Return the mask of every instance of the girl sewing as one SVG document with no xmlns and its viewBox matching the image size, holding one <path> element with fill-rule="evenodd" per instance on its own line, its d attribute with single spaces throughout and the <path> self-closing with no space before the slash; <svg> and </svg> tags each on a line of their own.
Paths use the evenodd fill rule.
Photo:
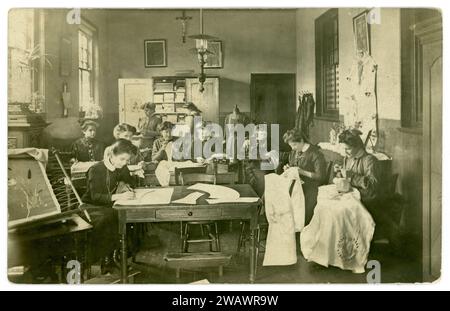
<svg viewBox="0 0 450 311">
<path fill-rule="evenodd" d="M 157 162 L 159 162 L 163 160 L 168 160 L 168 157 L 166 149 L 169 143 L 173 141 L 172 133 L 173 125 L 171 122 L 165 121 L 158 126 L 159 134 L 160 132 L 161 137 L 155 140 L 153 144 L 152 155 L 152 161 Z"/>
<path fill-rule="evenodd" d="M 101 161 L 103 158 L 104 144 L 96 139 L 96 133 L 99 126 L 97 122 L 90 120 L 84 120 L 81 124 L 81 128 L 83 136 L 74 142 L 72 146 L 72 156 L 74 162 L 82 162 Z"/>
<path fill-rule="evenodd" d="M 282 154 L 280 162 L 284 171 L 291 167 L 298 167 L 298 171 L 301 178 L 304 183 L 302 185 L 305 198 L 305 226 L 309 223 L 313 215 L 317 201 L 318 187 L 324 182 L 326 175 L 326 162 L 324 157 L 320 150 L 320 148 L 309 143 L 306 137 L 300 132 L 296 130 L 288 130 L 283 136 L 283 140 L 292 148 L 291 152 Z"/>
<path fill-rule="evenodd" d="M 339 142 L 344 146 L 346 154 L 342 168 L 334 168 L 337 172 L 336 178 L 332 181 L 336 184 L 321 187 L 318 201 L 314 216 L 309 225 L 304 228 L 301 234 L 301 249 L 305 259 L 326 267 L 330 265 L 358 273 L 364 272 L 375 227 L 375 222 L 379 228 L 379 220 L 383 219 L 383 214 L 378 211 L 376 202 L 378 182 L 377 177 L 376 158 L 366 152 L 360 136 L 361 132 L 355 129 L 345 131 L 339 135 Z"/>
<path fill-rule="evenodd" d="M 87 190 L 82 199 L 83 202 L 94 205 L 88 208 L 94 226 L 91 245 L 96 245 L 92 252 L 95 259 L 104 258 L 102 263 L 106 270 L 112 262 L 111 257 L 113 252 L 117 245 L 118 239 L 118 234 L 117 213 L 112 207 L 113 203 L 118 200 L 128 200 L 133 199 L 135 195 L 132 189 L 134 181 L 127 167 L 127 164 L 131 156 L 135 154 L 136 149 L 131 142 L 124 139 L 118 139 L 110 148 L 110 152 L 105 153 L 105 158 L 91 167 L 87 173 Z"/>
</svg>

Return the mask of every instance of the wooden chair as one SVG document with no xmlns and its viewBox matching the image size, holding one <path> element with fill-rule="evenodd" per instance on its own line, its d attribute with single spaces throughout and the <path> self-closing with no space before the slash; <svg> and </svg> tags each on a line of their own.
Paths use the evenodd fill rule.
<svg viewBox="0 0 450 311">
<path fill-rule="evenodd" d="M 260 251 L 260 247 L 266 248 L 262 244 L 261 233 L 268 230 L 268 222 L 266 216 L 264 212 L 264 195 L 262 198 L 263 205 L 260 208 L 258 212 L 258 224 L 256 234 L 256 252 L 255 275 L 257 270 L 258 262 L 258 258 Z M 249 225 L 249 221 L 241 221 L 240 233 L 238 239 L 237 253 L 238 255 L 243 247 L 244 249 L 246 240 L 248 240 L 248 234 L 246 234 L 247 228 Z"/>
<path fill-rule="evenodd" d="M 206 174 L 206 170 L 207 168 L 206 166 L 203 166 L 199 167 L 195 167 L 179 168 L 175 168 L 174 172 L 175 184 L 178 185 L 182 185 L 180 178 L 180 174 L 185 174 L 183 175 L 192 174 L 196 174 L 194 173 L 201 174 Z"/>
<path fill-rule="evenodd" d="M 213 221 L 190 221 L 185 223 L 181 223 L 181 236 L 182 242 L 181 247 L 181 251 L 187 253 L 189 250 L 189 244 L 194 243 L 202 243 L 209 242 L 210 246 L 210 251 L 213 251 L 213 244 L 215 247 L 214 251 L 219 252 L 221 251 L 220 243 L 220 239 L 217 222 Z M 176 180 L 181 185 L 189 185 L 201 182 L 204 183 L 216 184 L 216 174 L 207 174 L 203 172 L 206 168 L 175 168 L 175 174 Z M 190 239 L 190 227 L 193 225 L 199 225 L 201 232 L 201 239 Z M 214 233 L 211 229 L 212 226 L 214 229 Z M 198 173 L 198 171 L 202 171 L 202 173 Z M 205 227 L 207 231 L 205 235 Z"/>
</svg>

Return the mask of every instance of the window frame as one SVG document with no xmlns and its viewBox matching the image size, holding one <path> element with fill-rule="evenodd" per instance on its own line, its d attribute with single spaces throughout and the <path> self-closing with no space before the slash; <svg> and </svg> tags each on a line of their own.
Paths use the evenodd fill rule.
<svg viewBox="0 0 450 311">
<path fill-rule="evenodd" d="M 339 42 L 339 25 L 338 8 L 333 8 L 328 10 L 317 18 L 315 20 L 315 43 L 316 85 L 316 116 L 338 121 L 339 119 Z M 336 109 L 329 109 L 326 102 L 326 80 L 325 70 L 327 69 L 324 52 L 326 45 L 324 38 L 330 36 L 324 28 L 331 23 L 331 24 L 336 23 L 336 46 L 333 42 L 333 50 L 335 55 L 333 55 L 333 62 L 335 77 L 334 81 L 335 87 L 335 99 Z"/>
<path fill-rule="evenodd" d="M 422 131 L 423 127 L 423 119 L 422 90 L 421 86 L 422 82 L 422 67 L 421 44 L 416 32 L 416 26 L 424 21 L 437 16 L 434 9 L 416 9 L 402 8 L 400 12 L 401 33 L 401 127 L 405 129 L 410 129 L 416 131 Z"/>
<path fill-rule="evenodd" d="M 87 20 L 81 17 L 81 22 L 79 28 L 77 32 L 78 48 L 78 58 L 77 60 L 79 92 L 78 91 L 79 112 L 83 111 L 82 94 L 83 91 L 81 82 L 82 76 L 82 72 L 86 71 L 90 72 L 90 94 L 93 99 L 94 105 L 99 106 L 98 66 L 99 58 L 98 51 L 98 35 L 97 28 Z M 79 42 L 80 31 L 91 40 L 91 53 L 90 57 L 91 61 L 90 67 L 89 69 L 80 67 L 80 56 L 81 48 Z"/>
</svg>

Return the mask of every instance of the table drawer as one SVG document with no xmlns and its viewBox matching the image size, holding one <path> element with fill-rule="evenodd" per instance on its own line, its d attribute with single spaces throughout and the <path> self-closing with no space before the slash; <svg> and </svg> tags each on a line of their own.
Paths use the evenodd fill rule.
<svg viewBox="0 0 450 311">
<path fill-rule="evenodd" d="M 131 211 L 127 211 L 127 222 L 131 223 L 132 222 L 143 222 L 153 220 L 155 219 L 155 211 L 153 210 L 129 210 Z"/>
<path fill-rule="evenodd" d="M 175 220 L 194 219 L 199 219 L 197 218 L 207 219 L 210 217 L 217 217 L 221 215 L 221 209 L 201 208 L 193 208 L 191 209 L 161 209 L 156 211 L 156 218 L 159 219 Z"/>
<path fill-rule="evenodd" d="M 252 217 L 252 213 L 256 213 L 256 208 L 249 208 L 251 207 L 244 208 L 228 207 L 224 207 L 222 210 L 222 216 L 225 218 L 250 218 Z"/>
</svg>

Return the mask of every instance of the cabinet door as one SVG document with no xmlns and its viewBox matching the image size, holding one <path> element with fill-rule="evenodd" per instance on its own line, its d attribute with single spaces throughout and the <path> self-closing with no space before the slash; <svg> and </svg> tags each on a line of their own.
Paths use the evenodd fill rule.
<svg viewBox="0 0 450 311">
<path fill-rule="evenodd" d="M 134 126 L 138 125 L 139 118 L 144 115 L 144 111 L 141 108 L 143 104 L 147 102 L 152 101 L 153 95 L 153 90 L 152 79 L 118 79 L 119 95 L 119 122 L 124 122 Z"/>
<path fill-rule="evenodd" d="M 202 92 L 199 91 L 200 87 L 200 83 L 197 78 L 187 78 L 186 81 L 186 98 L 187 102 L 191 102 L 195 104 L 202 112 L 202 117 L 204 121 L 210 121 L 215 123 L 219 122 L 219 78 L 207 78 L 204 84 L 204 91 Z"/>
</svg>

